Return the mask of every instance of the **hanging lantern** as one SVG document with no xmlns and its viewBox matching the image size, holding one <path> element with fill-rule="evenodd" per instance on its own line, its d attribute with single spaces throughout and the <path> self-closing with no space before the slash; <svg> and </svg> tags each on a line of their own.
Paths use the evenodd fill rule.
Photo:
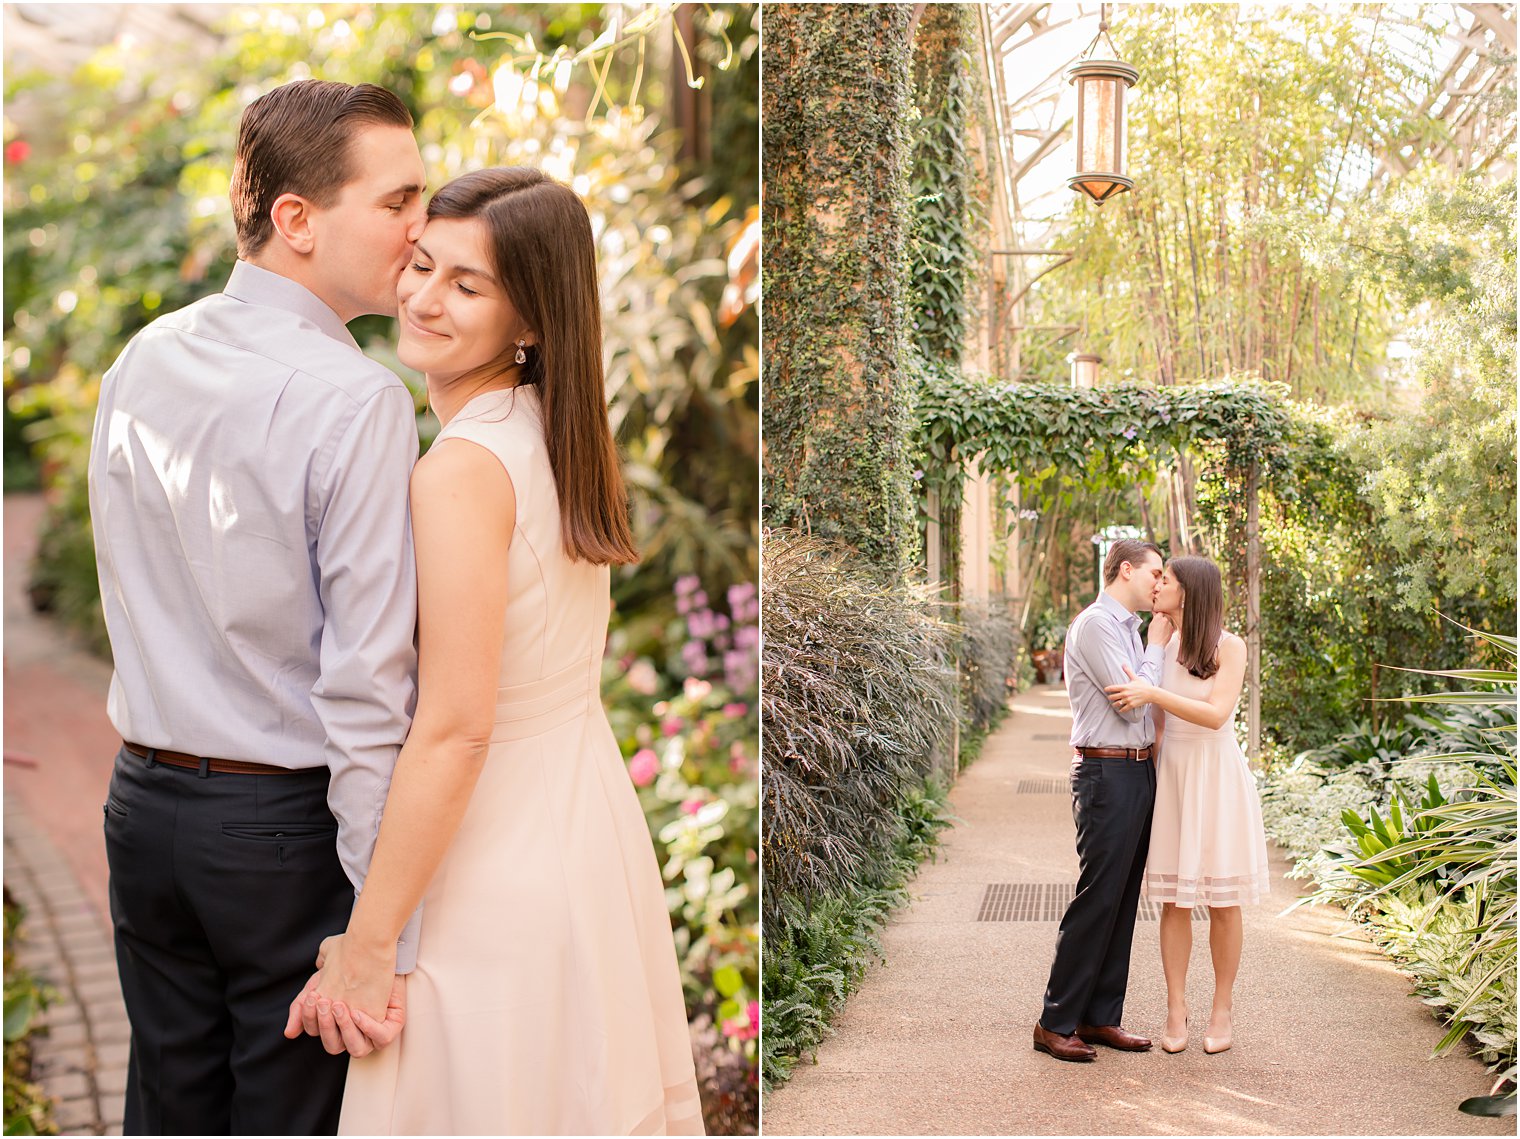
<svg viewBox="0 0 1520 1139">
<path fill-rule="evenodd" d="M 1125 175 L 1126 137 L 1125 94 L 1139 79 L 1138 69 L 1117 58 L 1117 50 L 1108 36 L 1107 5 L 1103 5 L 1099 33 L 1080 60 L 1067 71 L 1067 78 L 1077 89 L 1076 133 L 1077 171 L 1068 181 L 1068 186 L 1085 194 L 1098 204 L 1133 187 L 1133 181 Z M 1115 58 L 1089 58 L 1102 40 L 1106 40 Z"/>
<path fill-rule="evenodd" d="M 1070 365 L 1070 381 L 1072 387 L 1090 389 L 1097 387 L 1102 359 L 1097 354 L 1071 354 L 1068 358 Z"/>
</svg>

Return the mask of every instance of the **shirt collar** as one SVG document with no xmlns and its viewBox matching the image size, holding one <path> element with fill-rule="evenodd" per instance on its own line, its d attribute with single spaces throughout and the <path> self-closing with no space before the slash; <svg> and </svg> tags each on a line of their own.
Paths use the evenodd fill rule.
<svg viewBox="0 0 1520 1139">
<path fill-rule="evenodd" d="M 239 259 L 235 264 L 223 294 L 247 303 L 282 309 L 305 319 L 315 325 L 326 336 L 357 349 L 357 343 L 335 311 L 308 289 L 294 280 Z"/>
<path fill-rule="evenodd" d="M 1104 590 L 1099 595 L 1098 604 L 1119 621 L 1124 624 L 1139 621 L 1138 614 L 1132 613 Z"/>
</svg>

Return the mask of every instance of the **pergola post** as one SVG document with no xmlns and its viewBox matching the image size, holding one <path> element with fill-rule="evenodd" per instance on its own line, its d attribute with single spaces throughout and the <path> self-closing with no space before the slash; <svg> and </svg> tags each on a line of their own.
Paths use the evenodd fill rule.
<svg viewBox="0 0 1520 1139">
<path fill-rule="evenodd" d="M 1248 759 L 1259 758 L 1261 738 L 1261 634 L 1260 625 L 1261 603 L 1261 567 L 1259 501 L 1259 463 L 1253 459 L 1248 469 L 1246 479 L 1246 549 L 1247 605 L 1246 636 L 1248 655 L 1247 663 L 1248 707 Z"/>
</svg>

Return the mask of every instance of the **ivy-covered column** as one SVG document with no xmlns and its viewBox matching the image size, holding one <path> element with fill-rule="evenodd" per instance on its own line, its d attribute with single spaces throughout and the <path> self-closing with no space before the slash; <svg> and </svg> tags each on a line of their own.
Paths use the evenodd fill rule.
<svg viewBox="0 0 1520 1139">
<path fill-rule="evenodd" d="M 911 156 L 911 4 L 770 5 L 764 13 L 764 360 L 765 520 L 769 524 L 796 526 L 849 545 L 890 572 L 901 572 L 912 562 L 916 533 L 907 445 L 912 401 L 905 368 L 910 333 L 907 297 L 907 255 L 912 219 L 907 173 Z"/>
<path fill-rule="evenodd" d="M 976 173 L 967 132 L 977 96 L 976 72 L 977 16 L 973 6 L 962 4 L 926 4 L 914 33 L 914 93 L 919 115 L 915 129 L 910 184 L 914 206 L 914 228 L 911 249 L 911 304 L 914 346 L 928 363 L 958 371 L 972 322 L 971 284 L 981 253 L 976 227 L 980 212 L 975 205 Z M 960 496 L 939 493 L 929 507 L 937 513 L 939 579 L 947 585 L 950 598 L 960 600 L 963 582 L 964 512 L 971 503 Z M 986 495 L 986 487 L 974 479 L 965 483 L 968 494 Z M 951 460 L 962 464 L 971 457 L 955 454 Z"/>
<path fill-rule="evenodd" d="M 970 330 L 972 277 L 981 257 L 974 157 L 968 142 L 970 121 L 976 106 L 977 15 L 972 4 L 926 4 L 914 34 L 914 83 L 919 117 L 915 132 L 910 182 L 915 210 L 912 269 L 913 340 L 926 361 L 958 368 Z"/>
</svg>

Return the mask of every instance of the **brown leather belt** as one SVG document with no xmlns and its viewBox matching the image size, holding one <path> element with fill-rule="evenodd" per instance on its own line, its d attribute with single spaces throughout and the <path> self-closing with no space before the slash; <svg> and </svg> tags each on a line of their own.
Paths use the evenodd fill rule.
<svg viewBox="0 0 1520 1139">
<path fill-rule="evenodd" d="M 308 769 L 294 769 L 254 762 L 203 757 L 161 749 L 151 749 L 129 741 L 124 741 L 125 750 L 138 757 L 177 767 L 199 770 L 204 766 L 207 770 L 221 773 L 242 774 L 299 774 Z"/>
<path fill-rule="evenodd" d="M 1134 748 L 1110 747 L 1086 747 L 1082 746 L 1074 747 L 1074 751 L 1079 755 L 1085 758 L 1120 758 L 1141 761 L 1154 759 L 1155 749 L 1153 744 L 1138 749 Z"/>
</svg>

